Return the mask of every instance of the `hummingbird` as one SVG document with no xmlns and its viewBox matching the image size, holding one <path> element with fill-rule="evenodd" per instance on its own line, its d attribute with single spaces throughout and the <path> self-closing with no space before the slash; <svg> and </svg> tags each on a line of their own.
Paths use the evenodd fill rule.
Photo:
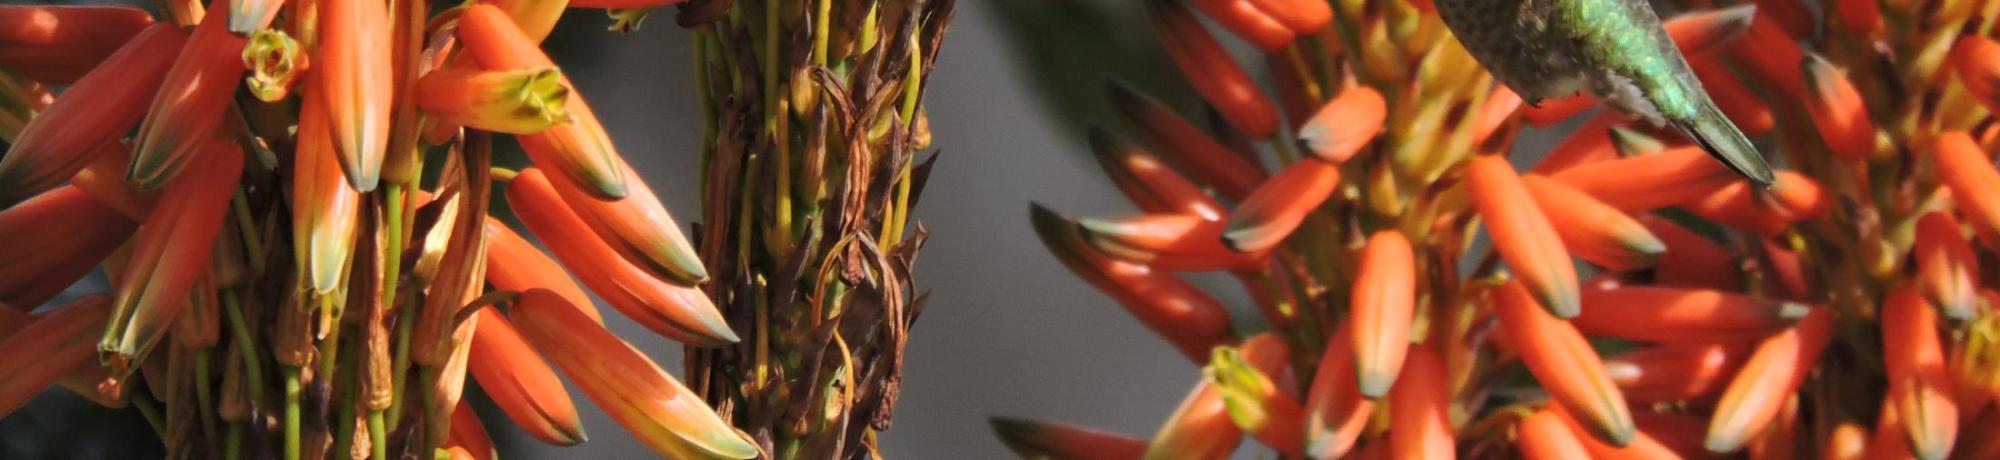
<svg viewBox="0 0 2000 460">
<path fill-rule="evenodd" d="M 1435 7 L 1449 29 L 1484 67 L 1532 106 L 1543 100 L 1587 91 L 1621 113 L 1659 128 L 1672 126 L 1737 173 L 1762 186 L 1770 187 L 1775 177 L 1756 147 L 1716 106 L 1690 68 L 1647 0 L 1434 0 Z"/>
</svg>

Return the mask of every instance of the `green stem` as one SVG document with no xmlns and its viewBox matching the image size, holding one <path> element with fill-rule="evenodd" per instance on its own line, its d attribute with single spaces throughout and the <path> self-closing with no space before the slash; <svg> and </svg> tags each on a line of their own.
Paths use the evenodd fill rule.
<svg viewBox="0 0 2000 460">
<path fill-rule="evenodd" d="M 131 398 L 132 406 L 138 410 L 159 438 L 165 440 L 167 436 L 164 422 L 160 412 L 149 393 L 150 389 L 136 389 L 130 390 L 132 394 Z"/>
<path fill-rule="evenodd" d="M 371 458 L 378 459 L 389 459 L 387 452 L 386 432 L 384 418 L 384 411 L 378 410 L 373 410 L 368 413 L 367 427 L 371 445 Z"/>
<path fill-rule="evenodd" d="M 247 202 L 247 196 L 240 185 L 235 191 L 232 201 L 232 209 L 245 249 L 245 253 L 252 275 L 262 274 L 265 267 L 265 260 L 261 243 L 261 234 L 257 228 Z"/>
<path fill-rule="evenodd" d="M 211 348 L 194 349 L 194 370 L 196 387 L 195 391 L 205 436 L 214 436 L 218 433 L 213 412 L 215 407 L 212 403 L 210 370 Z"/>
<path fill-rule="evenodd" d="M 339 381 L 338 394 L 335 400 L 336 407 L 336 415 L 332 422 L 334 435 L 333 444 L 330 454 L 341 457 L 348 457 L 352 449 L 358 393 L 354 390 L 358 383 L 356 376 L 357 372 L 342 372 Z M 349 367 L 353 366 L 351 353 L 349 359 Z"/>
<path fill-rule="evenodd" d="M 229 422 L 226 441 L 224 447 L 224 460 L 239 460 L 241 456 L 242 432 L 242 422 Z"/>
<path fill-rule="evenodd" d="M 399 427 L 404 407 L 404 392 L 408 380 L 406 376 L 410 367 L 409 354 L 409 344 L 414 322 L 417 320 L 414 306 L 406 305 L 399 309 L 399 316 L 396 326 L 395 348 L 392 359 L 392 394 L 391 405 L 387 413 L 389 429 L 393 431 Z"/>
<path fill-rule="evenodd" d="M 237 292 L 232 289 L 222 290 L 225 310 L 228 322 L 233 335 L 233 341 L 238 348 L 244 362 L 247 387 L 252 405 L 262 404 L 263 376 L 260 359 L 242 310 Z"/>
<path fill-rule="evenodd" d="M 301 399 L 302 393 L 300 380 L 301 368 L 297 367 L 288 367 L 286 371 L 285 390 L 285 404 L 283 424 L 283 459 L 288 460 L 299 460 L 301 456 Z"/>
</svg>

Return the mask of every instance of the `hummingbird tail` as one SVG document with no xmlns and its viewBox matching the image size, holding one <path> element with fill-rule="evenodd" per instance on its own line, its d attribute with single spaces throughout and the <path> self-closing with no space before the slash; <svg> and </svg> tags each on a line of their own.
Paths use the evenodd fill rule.
<svg viewBox="0 0 2000 460">
<path fill-rule="evenodd" d="M 1700 113 L 1690 119 L 1672 121 L 1673 125 L 1698 144 L 1702 149 L 1737 173 L 1761 186 L 1768 187 L 1774 182 L 1774 175 L 1766 161 L 1751 141 L 1710 101 L 1703 101 Z"/>
</svg>

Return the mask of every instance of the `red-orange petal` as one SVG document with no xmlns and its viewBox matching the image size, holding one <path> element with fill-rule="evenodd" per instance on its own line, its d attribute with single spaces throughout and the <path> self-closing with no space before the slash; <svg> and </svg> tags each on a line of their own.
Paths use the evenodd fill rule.
<svg viewBox="0 0 2000 460">
<path fill-rule="evenodd" d="M 4 417 L 28 402 L 44 389 L 75 369 L 95 365 L 96 350 L 90 337 L 100 330 L 108 315 L 110 303 L 102 296 L 93 296 L 76 301 L 45 314 L 22 329 L 0 341 L 0 362 L 12 363 L 8 372 L 0 373 L 0 417 Z"/>
<path fill-rule="evenodd" d="M 1687 12 L 1673 17 L 1663 23 L 1663 27 L 1684 55 L 1693 58 L 1717 51 L 1749 30 L 1757 8 L 1747 5 Z"/>
<path fill-rule="evenodd" d="M 1594 116 L 1553 148 L 1532 168 L 1532 172 L 1540 174 L 1554 174 L 1571 168 L 1616 158 L 1617 153 L 1610 135 L 1611 128 L 1625 124 L 1627 119 L 1613 111 L 1603 111 Z"/>
<path fill-rule="evenodd" d="M 564 109 L 574 118 L 568 123 L 559 124 L 535 134 L 516 136 L 537 166 L 557 171 L 576 182 L 587 185 L 592 194 L 607 198 L 625 197 L 628 193 L 625 171 L 621 171 L 617 151 L 609 136 L 579 92 L 571 91 Z M 462 10 L 457 34 L 467 53 L 484 68 L 490 70 L 515 70 L 555 67 L 554 63 L 536 45 L 537 40 L 498 7 L 485 4 L 476 4 Z"/>
<path fill-rule="evenodd" d="M 1571 320 L 1576 328 L 1591 336 L 1654 342 L 1711 342 L 1752 340 L 1767 336 L 1788 326 L 1812 310 L 1808 305 L 1765 299 L 1721 291 L 1640 286 L 1623 286 L 1609 289 L 1593 288 L 1583 290 L 1584 312 Z"/>
<path fill-rule="evenodd" d="M 1536 460 L 1586 460 L 1592 458 L 1575 431 L 1570 428 L 1570 423 L 1552 407 L 1545 407 L 1520 420 L 1516 425 L 1517 437 L 1517 446 L 1526 458 Z"/>
<path fill-rule="evenodd" d="M 1738 180 L 1738 176 L 1731 173 L 1697 147 L 1689 146 L 1640 156 L 1595 162 L 1555 172 L 1551 177 L 1622 210 L 1635 212 L 1650 210 L 1685 202 L 1709 193 L 1717 188 Z"/>
<path fill-rule="evenodd" d="M 378 183 L 389 135 L 395 81 L 391 65 L 389 17 L 385 2 L 365 0 L 318 0 L 320 31 L 318 51 L 314 54 L 317 89 L 323 93 L 331 137 L 350 184 L 359 191 L 371 191 Z"/>
<path fill-rule="evenodd" d="M 1171 273 L 1155 270 L 1144 265 L 1116 260 L 1090 249 L 1082 239 L 1073 222 L 1040 205 L 1030 205 L 1031 224 L 1044 245 L 1075 274 L 1114 299 L 1143 324 L 1174 346 L 1193 362 L 1206 363 L 1214 347 L 1234 342 L 1227 309 L 1211 295 Z"/>
<path fill-rule="evenodd" d="M 1225 458 L 1237 448 L 1241 441 L 1242 432 L 1228 416 L 1222 392 L 1211 382 L 1204 378 L 1172 414 L 1150 441 L 1143 458 Z"/>
<path fill-rule="evenodd" d="M 43 84 L 66 85 L 77 81 L 113 54 L 130 39 L 154 22 L 150 14 L 140 8 L 111 6 L 0 5 L 0 66 Z"/>
<path fill-rule="evenodd" d="M 535 288 L 547 289 L 561 296 L 596 321 L 602 323 L 601 314 L 585 292 L 557 262 L 500 221 L 489 216 L 485 221 L 487 232 L 487 281 L 499 290 L 520 292 Z"/>
<path fill-rule="evenodd" d="M 1955 320 L 1968 320 L 1978 313 L 1981 297 L 1979 293 L 1980 268 L 1973 248 L 1961 231 L 1961 225 L 1948 211 L 1933 211 L 1918 219 L 1912 250 L 1918 269 L 1917 283 L 1926 299 L 1947 316 Z"/>
<path fill-rule="evenodd" d="M 1024 458 L 1041 458 L 1087 460 L 1139 460 L 1146 450 L 1147 442 L 1138 438 L 1059 423 L 996 417 L 988 420 L 992 428 L 1009 450 Z"/>
<path fill-rule="evenodd" d="M 0 303 L 25 311 L 35 309 L 87 274 L 131 236 L 137 228 L 136 222 L 92 198 L 78 187 L 71 185 L 48 191 L 0 212 L 0 241 L 31 242 L 0 252 Z"/>
<path fill-rule="evenodd" d="M 1374 408 L 1373 402 L 1361 395 L 1353 371 L 1353 343 L 1352 322 L 1341 324 L 1328 340 L 1310 385 L 1305 406 L 1306 414 L 1306 453 L 1316 459 L 1338 458 L 1347 454 L 1366 427 Z"/>
<path fill-rule="evenodd" d="M 1776 115 L 1756 91 L 1741 80 L 1715 57 L 1689 57 L 1690 67 L 1722 112 L 1746 134 L 1754 136 L 1770 132 L 1775 126 Z"/>
<path fill-rule="evenodd" d="M 1179 214 L 1210 220 L 1222 220 L 1225 212 L 1221 205 L 1198 186 L 1158 157 L 1138 146 L 1117 138 L 1102 128 L 1094 126 L 1089 129 L 1088 137 L 1092 152 L 1105 173 L 1132 202 L 1148 214 Z"/>
<path fill-rule="evenodd" d="M 1744 286 L 1734 253 L 1711 240 L 1667 219 L 1650 215 L 1641 215 L 1638 220 L 1668 247 L 1654 265 L 1655 283 L 1661 286 L 1729 290 L 1739 290 Z"/>
<path fill-rule="evenodd" d="M 1193 6 L 1221 26 L 1227 29 L 1238 37 L 1262 50 L 1278 50 L 1293 42 L 1297 37 L 1297 32 L 1282 22 L 1266 10 L 1259 8 L 1254 0 L 1189 0 Z"/>
<path fill-rule="evenodd" d="M 1806 110 L 1828 148 L 1838 156 L 1849 161 L 1861 161 L 1875 153 L 1875 128 L 1861 93 L 1842 72 L 1816 53 L 1807 55 L 1801 67 L 1810 93 L 1804 100 Z"/>
<path fill-rule="evenodd" d="M 1606 371 L 1631 403 L 1644 404 L 1684 401 L 1709 396 L 1720 391 L 1749 355 L 1749 345 L 1741 343 L 1705 343 L 1701 344 L 1677 344 L 1649 347 L 1605 358 Z"/>
<path fill-rule="evenodd" d="M 604 242 L 609 244 L 628 262 L 661 279 L 683 287 L 695 287 L 709 278 L 705 266 L 671 214 L 642 178 L 620 158 L 612 157 L 612 167 L 620 173 L 628 193 L 625 197 L 612 199 L 595 196 L 590 187 L 577 183 L 566 176 L 544 176 L 565 201 Z M 523 147 L 531 157 L 545 157 L 555 153 L 544 151 L 548 146 L 538 142 L 522 142 Z"/>
<path fill-rule="evenodd" d="M 1136 215 L 1105 218 L 1083 218 L 1077 220 L 1082 236 L 1094 248 L 1111 257 L 1164 270 L 1185 270 L 1198 271 L 1257 268 L 1268 262 L 1264 253 L 1245 253 L 1232 250 L 1224 245 L 1222 236 L 1225 226 L 1224 222 L 1183 215 Z"/>
<path fill-rule="evenodd" d="M 241 149 L 232 141 L 206 135 L 208 146 L 188 161 L 196 168 L 167 184 L 161 199 L 134 236 L 130 261 L 115 282 L 116 292 L 112 316 L 99 347 L 115 376 L 124 376 L 162 338 L 173 318 L 185 304 L 196 277 L 207 273 L 212 251 L 243 168 L 244 159 Z"/>
<path fill-rule="evenodd" d="M 223 121 L 225 112 L 246 70 L 240 54 L 246 39 L 227 31 L 228 1 L 217 1 L 210 4 L 204 21 L 195 27 L 165 77 L 138 129 L 132 164 L 127 176 L 141 190 L 156 190 L 180 172 L 197 153 L 207 148 Z"/>
<path fill-rule="evenodd" d="M 1952 131 L 1941 134 L 1934 142 L 1931 152 L 1938 176 L 1951 191 L 1956 205 L 1963 215 L 1980 233 L 1981 238 L 1986 240 L 1989 245 L 2000 243 L 2000 195 L 1991 192 L 2000 189 L 2000 173 L 1984 151 L 1964 131 Z"/>
<path fill-rule="evenodd" d="M 1944 350 L 1940 342 L 1938 313 L 1925 302 L 1914 287 L 1903 286 L 1891 290 L 1883 301 L 1880 314 L 1885 369 L 1890 382 L 1887 398 L 1895 405 L 1912 452 L 1923 458 L 1942 458 L 1949 452 L 1957 437 L 1959 411 L 1951 388 L 1953 381 L 1946 373 Z"/>
</svg>

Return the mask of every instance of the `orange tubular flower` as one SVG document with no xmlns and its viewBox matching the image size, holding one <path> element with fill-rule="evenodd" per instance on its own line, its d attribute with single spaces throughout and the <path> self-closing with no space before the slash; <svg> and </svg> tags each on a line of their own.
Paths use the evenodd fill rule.
<svg viewBox="0 0 2000 460">
<path fill-rule="evenodd" d="M 0 341 L 0 362 L 12 363 L 8 372 L 0 373 L 0 418 L 19 408 L 65 375 L 82 367 L 95 365 L 95 351 L 88 338 L 99 330 L 108 316 L 110 303 L 103 296 L 92 296 L 76 301 L 45 314 L 24 328 Z"/>
<path fill-rule="evenodd" d="M 1570 422 L 1553 407 L 1545 407 L 1522 419 L 1517 424 L 1516 429 L 1519 449 L 1526 458 L 1542 460 L 1584 460 L 1592 458 L 1575 432 L 1570 427 Z"/>
<path fill-rule="evenodd" d="M 1585 260 L 1610 270 L 1619 271 L 1639 269 L 1651 265 L 1666 249 L 1665 243 L 1653 235 L 1633 217 L 1590 196 L 1560 183 L 1540 176 L 1530 175 L 1521 178 L 1539 209 L 1546 210 L 1545 215 L 1566 248 Z"/>
<path fill-rule="evenodd" d="M 531 45 L 539 44 L 552 32 L 559 18 L 571 2 L 566 0 L 494 0 L 481 3 L 491 5 L 503 12 L 516 24 Z"/>
<path fill-rule="evenodd" d="M 72 85 L 52 104 L 27 123 L 0 161 L 0 203 L 11 203 L 55 187 L 81 170 L 109 144 L 117 143 L 146 110 L 144 105 L 157 90 L 176 53 L 186 39 L 186 35 L 172 25 L 156 24 L 145 29 L 96 68 Z"/>
<path fill-rule="evenodd" d="M 1224 196 L 1234 199 L 1243 199 L 1267 179 L 1266 172 L 1192 123 L 1176 114 L 1166 105 L 1123 84 L 1115 81 L 1108 86 L 1111 104 L 1121 119 L 1149 145 L 1201 182 L 1214 187 Z"/>
<path fill-rule="evenodd" d="M 633 193 L 623 198 L 607 200 L 592 195 L 591 191 L 566 177 L 545 175 L 567 205 L 577 213 L 597 236 L 610 245 L 627 262 L 659 278 L 683 287 L 693 287 L 708 280 L 708 274 L 696 251 L 683 234 L 679 225 L 642 178 L 619 158 L 611 157 L 613 167 L 622 174 L 622 183 Z M 548 153 L 544 144 L 524 142 L 523 147 L 532 156 Z"/>
<path fill-rule="evenodd" d="M 1510 281 L 1495 292 L 1500 322 L 1521 360 L 1554 400 L 1586 427 L 1593 436 L 1615 446 L 1626 446 L 1636 437 L 1634 423 L 1622 394 L 1612 382 L 1602 361 L 1581 334 L 1568 323 L 1550 315 L 1539 306 L 1520 281 Z"/>
<path fill-rule="evenodd" d="M 571 91 L 564 107 L 574 121 L 553 126 L 536 134 L 518 136 L 519 141 L 537 165 L 557 171 L 576 182 L 590 185 L 585 190 L 602 198 L 620 198 L 628 195 L 627 171 L 621 171 L 615 147 L 594 113 L 577 92 Z M 554 63 L 536 47 L 536 39 L 527 34 L 499 9 L 490 5 L 476 4 L 464 9 L 460 17 L 457 34 L 466 51 L 486 70 L 522 70 L 554 67 Z"/>
<path fill-rule="evenodd" d="M 1006 418 L 990 418 L 989 422 L 1008 449 L 1023 458 L 1041 458 L 1087 460 L 1137 460 L 1145 453 L 1147 441 L 1124 435 L 1105 432 L 1058 423 Z"/>
<path fill-rule="evenodd" d="M 123 142 L 104 144 L 101 148 L 105 151 L 90 155 L 95 158 L 71 179 L 69 185 L 79 188 L 103 205 L 111 207 L 134 222 L 142 220 L 150 213 L 158 198 L 159 192 L 139 192 L 124 178 L 124 174 L 131 161 L 131 152 Z"/>
<path fill-rule="evenodd" d="M 503 223 L 489 216 L 485 221 L 487 232 L 487 255 L 488 261 L 487 280 L 498 290 L 520 292 L 535 288 L 547 289 L 561 296 L 600 324 L 603 322 L 600 313 L 592 301 L 563 268 L 543 252 Z"/>
<path fill-rule="evenodd" d="M 1524 286 L 1533 292 L 1537 303 L 1546 307 L 1559 319 L 1577 316 L 1579 310 L 1578 283 L 1576 273 L 1566 248 L 1548 219 L 1536 204 L 1526 186 L 1503 157 L 1484 156 L 1473 160 L 1464 173 L 1478 212 L 1493 241 L 1493 245 Z"/>
<path fill-rule="evenodd" d="M 1077 218 L 1080 234 L 1092 247 L 1111 257 L 1164 270 L 1189 270 L 1196 271 L 1257 268 L 1267 263 L 1266 253 L 1238 253 L 1224 245 L 1222 236 L 1225 226 L 1223 222 L 1182 215 L 1139 215 L 1111 218 Z"/>
<path fill-rule="evenodd" d="M 565 106 L 571 90 L 561 72 L 552 66 L 546 68 L 496 71 L 484 71 L 445 69 L 429 72 L 417 81 L 414 93 L 415 104 L 427 114 L 446 122 L 483 130 L 516 134 L 535 134 L 555 124 L 570 122 Z"/>
<path fill-rule="evenodd" d="M 636 438 L 659 454 L 672 458 L 750 458 L 760 454 L 754 444 L 736 431 L 707 404 L 633 346 L 621 340 L 555 294 L 546 290 L 532 289 L 523 293 L 508 315 L 525 339 L 565 373 L 586 395 Z"/>
<path fill-rule="evenodd" d="M 300 107 L 294 161 L 293 190 L 290 195 L 293 214 L 294 259 L 300 268 L 300 281 L 319 295 L 326 296 L 346 286 L 346 275 L 352 258 L 362 196 L 342 170 L 340 154 L 335 146 L 324 92 L 306 92 Z M 316 73 L 314 79 L 327 76 Z"/>
<path fill-rule="evenodd" d="M 1242 200 L 1230 218 L 1221 239 L 1228 247 L 1239 252 L 1256 253 L 1268 250 L 1280 244 L 1315 210 L 1333 193 L 1340 181 L 1339 167 L 1332 163 L 1316 159 L 1305 159 L 1290 166 L 1271 178 Z"/>
<path fill-rule="evenodd" d="M 1751 27 L 1743 38 L 1733 43 L 1731 54 L 1739 64 L 1766 83 L 1776 87 L 1797 100 L 1804 100 L 1810 97 L 1800 63 L 1804 62 L 1804 54 L 1794 37 L 1778 22 L 1785 20 L 1778 11 L 1763 7 L 1773 2 L 1759 2 L 1760 7 L 1754 16 Z"/>
<path fill-rule="evenodd" d="M 1422 346 L 1410 346 L 1402 374 L 1396 381 L 1390 396 L 1391 403 L 1389 441 L 1395 458 L 1414 459 L 1455 459 L 1456 450 L 1451 422 L 1453 399 L 1450 383 L 1441 358 L 1432 349 Z"/>
<path fill-rule="evenodd" d="M 1147 266 L 1113 259 L 1088 249 L 1073 222 L 1044 207 L 1031 205 L 1031 223 L 1045 246 L 1074 273 L 1110 296 L 1147 327 L 1173 345 L 1194 363 L 1205 363 L 1214 347 L 1234 342 L 1227 311 L 1217 299 L 1171 273 L 1155 270 Z"/>
<path fill-rule="evenodd" d="M 1743 181 L 1737 181 L 1723 186 L 1680 206 L 1684 210 L 1713 222 L 1769 238 L 1778 236 L 1791 224 L 1785 214 L 1763 203 L 1756 186 Z"/>
<path fill-rule="evenodd" d="M 1276 132 L 1278 120 L 1275 107 L 1243 70 L 1185 8 L 1175 0 L 1148 0 L 1146 6 L 1155 29 L 1164 43 L 1169 55 L 1207 102 L 1216 108 L 1235 129 L 1252 138 L 1268 138 Z"/>
<path fill-rule="evenodd" d="M 136 223 L 115 210 L 96 201 L 78 187 L 71 185 L 51 190 L 0 212 L 0 241 L 24 242 L 0 253 L 0 303 L 25 311 L 31 310 L 52 299 L 64 289 L 83 277 L 127 240 L 136 229 Z"/>
<path fill-rule="evenodd" d="M 1877 2 L 1865 0 L 1836 0 L 1831 6 L 1835 13 L 1839 24 L 1845 28 L 1860 35 L 1871 36 L 1883 30 L 1882 6 Z"/>
<path fill-rule="evenodd" d="M 1809 54 L 1801 66 L 1808 86 L 1813 93 L 1803 101 L 1808 113 L 1827 146 L 1838 156 L 1849 161 L 1861 161 L 1875 153 L 1875 127 L 1860 92 L 1845 74 L 1817 54 Z"/>
<path fill-rule="evenodd" d="M 1410 242 L 1401 234 L 1393 230 L 1385 230 L 1371 236 L 1362 250 L 1352 289 L 1349 321 L 1356 325 L 1353 334 L 1357 382 L 1360 394 L 1371 399 L 1379 398 L 1389 393 L 1401 370 L 1407 367 L 1404 362 L 1406 353 L 1409 349 L 1411 324 L 1415 308 L 1417 272 Z"/>
<path fill-rule="evenodd" d="M 1717 188 L 1740 179 L 1705 154 L 1700 148 L 1689 146 L 1640 156 L 1597 162 L 1555 172 L 1550 177 L 1620 209 L 1633 212 L 1650 210 L 1685 202 L 1707 194 Z"/>
<path fill-rule="evenodd" d="M 1157 434 L 1151 439 L 1142 458 L 1148 460 L 1163 460 L 1189 458 L 1225 458 L 1235 451 L 1242 439 L 1242 431 L 1229 417 L 1222 391 L 1205 377 L 1169 417 Z"/>
<path fill-rule="evenodd" d="M 1749 30 L 1757 8 L 1751 5 L 1740 5 L 1733 7 L 1688 12 L 1673 17 L 1663 23 L 1665 29 L 1681 51 L 1691 59 L 1716 52 Z"/>
<path fill-rule="evenodd" d="M 1579 422 L 1569 411 L 1559 404 L 1550 406 L 1567 429 L 1571 430 L 1590 458 L 1605 459 L 1666 459 L 1683 458 L 1675 450 L 1651 434 L 1643 430 L 1634 431 L 1630 442 L 1619 447 L 1607 444 L 1592 434 L 1592 430 Z"/>
<path fill-rule="evenodd" d="M 1959 410 L 1953 398 L 1952 381 L 1946 373 L 1945 355 L 1938 336 L 1938 312 L 1926 304 L 1915 288 L 1904 286 L 1891 290 L 1883 301 L 1880 314 L 1885 369 L 1891 385 L 1886 399 L 1895 405 L 1912 452 L 1923 458 L 1943 458 L 1949 451 L 1957 439 Z"/>
<path fill-rule="evenodd" d="M 121 377 L 157 343 L 185 302 L 196 277 L 205 274 L 232 195 L 243 169 L 243 153 L 234 142 L 209 137 L 208 147 L 189 161 L 200 164 L 187 177 L 171 182 L 157 205 L 134 237 L 131 260 L 115 284 L 117 293 L 112 315 L 99 346 L 115 376 Z"/>
<path fill-rule="evenodd" d="M 1342 457 L 1348 453 L 1368 423 L 1375 404 L 1360 394 L 1355 373 L 1348 370 L 1353 368 L 1353 335 L 1351 322 L 1342 323 L 1327 342 L 1309 389 L 1306 404 L 1306 453 L 1316 459 L 1329 459 Z"/>
<path fill-rule="evenodd" d="M 1626 123 L 1625 119 L 1614 111 L 1605 111 L 1597 114 L 1549 151 L 1531 170 L 1534 173 L 1547 175 L 1584 165 L 1612 159 L 1616 157 L 1616 152 L 1609 134 L 1612 128 Z"/>
<path fill-rule="evenodd" d="M 1681 344 L 1650 347 L 1620 354 L 1605 359 L 1606 371 L 1628 401 L 1637 404 L 1646 404 L 1684 401 L 1708 396 L 1720 391 L 1749 355 L 1749 348 L 1746 344 L 1732 343 L 1708 343 L 1704 344 Z"/>
<path fill-rule="evenodd" d="M 1345 162 L 1373 140 L 1382 130 L 1386 114 L 1386 103 L 1380 94 L 1371 87 L 1357 86 L 1346 90 L 1323 106 L 1300 127 L 1297 137 L 1318 157 L 1336 163 Z"/>
<path fill-rule="evenodd" d="M 1333 20 L 1332 9 L 1327 2 L 1311 0 L 1250 0 L 1256 7 L 1299 34 L 1313 34 L 1323 31 Z"/>
<path fill-rule="evenodd" d="M 1771 131 L 1776 125 L 1776 116 L 1772 109 L 1749 87 L 1715 57 L 1689 58 L 1690 67 L 1722 112 L 1747 135 L 1759 135 Z"/>
<path fill-rule="evenodd" d="M 392 112 L 395 80 L 391 64 L 389 20 L 386 4 L 378 0 L 318 0 L 320 15 L 320 32 L 316 74 L 317 88 L 323 94 L 331 136 L 350 184 L 362 192 L 373 190 L 378 183 L 389 135 L 389 119 Z"/>
<path fill-rule="evenodd" d="M 1806 305 L 1728 293 L 1722 291 L 1639 286 L 1626 286 L 1606 289 L 1595 288 L 1583 290 L 1584 312 L 1570 321 L 1586 335 L 1652 342 L 1710 342 L 1752 340 L 1769 335 L 1790 325 L 1814 309 Z"/>
<path fill-rule="evenodd" d="M 1666 245 L 1667 249 L 1655 264 L 1655 283 L 1660 286 L 1730 290 L 1740 289 L 1743 285 L 1741 273 L 1731 252 L 1712 241 L 1666 219 L 1649 215 L 1639 217 L 1640 222 Z"/>
<path fill-rule="evenodd" d="M 1988 38 L 1975 35 L 1968 35 L 1958 39 L 1951 51 L 1950 60 L 1959 82 L 1990 111 L 2000 106 L 2000 44 Z"/>
<path fill-rule="evenodd" d="M 1093 126 L 1088 133 L 1091 149 L 1100 166 L 1124 194 L 1144 212 L 1151 214 L 1180 214 L 1213 221 L 1222 220 L 1225 212 L 1219 203 L 1196 185 L 1159 158 L 1133 144 L 1120 140 L 1101 128 Z"/>
<path fill-rule="evenodd" d="M 610 245 L 590 232 L 590 228 L 579 215 L 562 202 L 550 180 L 538 170 L 532 168 L 521 171 L 506 189 L 508 203 L 525 212 L 516 213 L 542 241 L 549 243 L 551 252 L 587 286 L 624 314 L 657 333 L 694 346 L 715 347 L 737 342 L 738 338 L 707 296 L 698 289 L 673 285 L 653 277 L 645 270 L 622 259 Z"/>
<path fill-rule="evenodd" d="M 554 372 L 506 319 L 491 309 L 482 309 L 477 313 L 481 318 L 474 332 L 468 367 L 473 377 L 509 418 L 535 438 L 554 445 L 568 446 L 581 443 L 586 439 L 577 413 L 568 393 Z"/>
<path fill-rule="evenodd" d="M 466 460 L 495 459 L 497 452 L 485 426 L 469 403 L 460 400 L 451 415 L 451 425 L 446 442 L 454 460 Z"/>
<path fill-rule="evenodd" d="M 1714 411 L 1704 444 L 1709 451 L 1717 453 L 1733 452 L 1743 446 L 1750 437 L 1763 432 L 1772 422 L 1788 399 L 1809 374 L 1831 338 L 1833 318 L 1831 309 L 1816 308 L 1792 327 L 1763 340 L 1725 390 Z"/>
<path fill-rule="evenodd" d="M 1934 142 L 1931 152 L 1938 176 L 1950 190 L 1958 208 L 1989 244 L 2000 243 L 2000 194 L 1991 193 L 1992 190 L 2000 190 L 2000 170 L 1996 170 L 1984 151 L 1963 130 L 1942 133 Z"/>
<path fill-rule="evenodd" d="M 207 148 L 221 123 L 246 70 L 240 55 L 246 39 L 227 31 L 228 1 L 211 2 L 204 20 L 193 30 L 163 81 L 139 127 L 133 161 L 126 177 L 144 191 L 154 190 L 164 185 L 184 168 L 191 158 Z"/>
<path fill-rule="evenodd" d="M 154 22 L 150 14 L 142 9 L 127 7 L 21 5 L 0 5 L 0 66 L 45 84 L 66 85 L 75 82 L 103 62 L 143 29 Z"/>
<path fill-rule="evenodd" d="M 1948 211 L 1933 211 L 1918 219 L 1912 251 L 1918 266 L 1917 283 L 1926 299 L 1935 306 L 1946 316 L 1956 321 L 1970 320 L 1977 314 L 1980 302 L 1979 285 L 1980 276 L 1978 262 L 1969 241 L 1961 232 L 1961 225 Z"/>
<path fill-rule="evenodd" d="M 1248 338 L 1239 348 L 1217 347 L 1204 371 L 1209 383 L 1221 392 L 1228 415 L 1236 425 L 1259 441 L 1291 457 L 1298 456 L 1300 447 L 1304 444 L 1301 423 L 1303 419 L 1295 388 L 1288 390 L 1278 382 L 1285 378 L 1291 360 L 1289 350 L 1279 336 L 1267 333 Z"/>
<path fill-rule="evenodd" d="M 1223 27 L 1228 29 L 1238 37 L 1262 50 L 1269 51 L 1279 50 L 1292 43 L 1297 37 L 1297 32 L 1282 22 L 1270 12 L 1261 8 L 1252 0 L 1189 0 L 1194 7 Z"/>
<path fill-rule="evenodd" d="M 105 394 L 97 388 L 109 378 L 106 371 L 102 366 L 85 365 L 74 368 L 60 379 L 59 384 L 72 393 L 89 399 L 107 408 L 123 408 L 127 404 L 122 395 Z M 39 316 L 9 308 L 0 308 L 0 343 L 34 323 L 38 319 L 52 314 L 54 309 Z M 86 297 L 71 303 L 83 305 L 79 302 L 88 301 L 108 305 L 110 298 L 101 294 Z"/>
</svg>

